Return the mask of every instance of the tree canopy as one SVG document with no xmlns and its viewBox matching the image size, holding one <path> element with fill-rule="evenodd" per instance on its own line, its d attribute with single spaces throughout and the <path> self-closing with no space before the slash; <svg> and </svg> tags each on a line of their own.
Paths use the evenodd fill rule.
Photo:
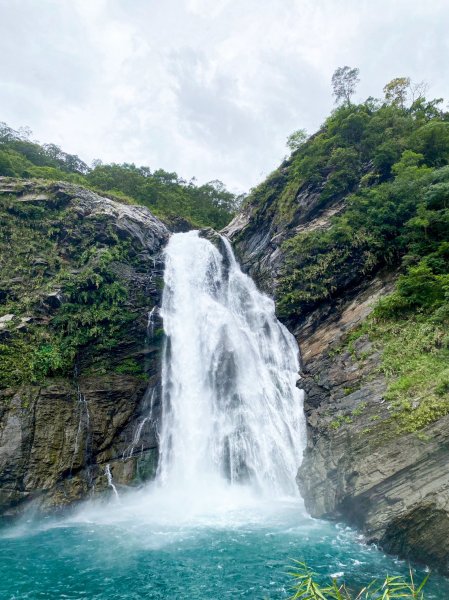
<svg viewBox="0 0 449 600">
<path fill-rule="evenodd" d="M 352 68 L 347 66 L 337 68 L 332 77 L 333 94 L 335 97 L 335 102 L 338 103 L 343 102 L 349 105 L 351 101 L 351 97 L 355 92 L 356 87 L 360 80 L 358 79 L 359 72 L 359 68 Z"/>
<path fill-rule="evenodd" d="M 157 169 L 153 171 L 147 166 L 137 166 L 132 163 L 104 164 L 98 159 L 90 167 L 76 155 L 68 154 L 55 144 L 40 144 L 30 139 L 31 132 L 25 128 L 15 130 L 4 123 L 0 123 L 0 175 L 14 177 L 62 180 L 81 184 L 101 193 L 112 194 L 124 201 L 137 203 L 146 206 L 160 217 L 178 225 L 184 220 L 184 227 L 199 227 L 210 226 L 216 229 L 221 229 L 230 221 L 241 203 L 243 197 L 229 192 L 221 181 L 215 180 L 202 185 L 197 185 L 194 179 L 186 181 L 173 172 Z"/>
</svg>

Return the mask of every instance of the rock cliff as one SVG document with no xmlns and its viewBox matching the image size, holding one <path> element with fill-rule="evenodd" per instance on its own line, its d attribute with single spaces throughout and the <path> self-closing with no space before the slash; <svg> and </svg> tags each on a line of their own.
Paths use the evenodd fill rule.
<svg viewBox="0 0 449 600">
<path fill-rule="evenodd" d="M 300 314 L 287 315 L 284 320 L 298 340 L 301 356 L 301 386 L 306 392 L 305 406 L 308 440 L 303 462 L 296 480 L 311 516 L 345 521 L 363 532 L 367 540 L 378 544 L 389 552 L 427 564 L 449 574 L 449 422 L 447 414 L 432 420 L 418 431 L 408 431 L 397 426 L 392 405 L 386 393 L 388 385 L 382 363 L 383 346 L 362 331 L 378 300 L 393 292 L 397 278 L 397 268 L 379 266 L 367 274 L 360 274 L 355 261 L 352 266 L 349 259 L 347 268 L 336 269 L 333 291 L 329 298 L 305 305 Z M 282 223 L 279 219 L 279 207 L 272 208 L 287 182 L 283 167 L 272 177 L 271 196 L 267 193 L 262 204 L 257 195 L 223 232 L 229 236 L 244 267 L 256 280 L 261 288 L 280 301 L 279 284 L 288 257 L 285 241 L 298 233 L 325 232 L 331 227 L 332 218 L 346 211 L 346 198 L 338 197 L 323 205 L 318 205 L 316 188 L 299 186 L 293 202 L 294 210 Z"/>
<path fill-rule="evenodd" d="M 145 208 L 119 203 L 72 184 L 26 181 L 0 178 L 1 225 L 0 346 L 2 357 L 0 403 L 0 513 L 12 516 L 31 506 L 43 510 L 63 506 L 107 489 L 109 470 L 116 485 L 137 483 L 153 476 L 157 458 L 156 430 L 159 412 L 161 325 L 157 312 L 162 286 L 162 249 L 169 235 L 168 229 Z"/>
</svg>

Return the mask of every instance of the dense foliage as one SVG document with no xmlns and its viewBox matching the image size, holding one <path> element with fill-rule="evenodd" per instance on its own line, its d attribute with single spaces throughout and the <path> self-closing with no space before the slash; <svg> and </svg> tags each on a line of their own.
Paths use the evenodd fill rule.
<svg viewBox="0 0 449 600">
<path fill-rule="evenodd" d="M 274 229 L 284 237 L 283 247 L 284 260 L 277 293 L 278 312 L 287 322 L 293 324 L 324 302 L 340 298 L 382 269 L 398 275 L 395 292 L 382 300 L 368 321 L 355 332 L 355 336 L 367 335 L 373 343 L 373 351 L 380 352 L 382 370 L 388 381 L 387 397 L 393 408 L 394 420 L 401 431 L 417 431 L 449 412 L 449 113 L 442 110 L 440 100 L 427 101 L 421 96 L 407 104 L 408 78 L 398 78 L 385 86 L 386 99 L 382 102 L 371 99 L 357 105 L 346 102 L 332 113 L 318 133 L 296 147 L 284 164 L 256 189 L 248 199 L 255 221 L 271 222 Z"/>
<path fill-rule="evenodd" d="M 150 309 L 151 300 L 139 289 L 138 271 L 148 267 L 139 247 L 133 247 L 131 239 L 120 239 L 109 221 L 102 215 L 92 216 L 88 219 L 80 219 L 79 214 L 69 205 L 59 204 L 55 199 L 44 202 L 19 202 L 16 197 L 3 194 L 0 198 L 0 263 L 1 267 L 0 288 L 0 318 L 10 319 L 0 329 L 0 389 L 23 384 L 38 384 L 48 377 L 71 376 L 83 356 L 86 363 L 99 372 L 104 368 L 125 372 L 143 371 L 138 365 L 122 364 L 119 349 L 130 343 L 133 324 L 142 312 Z M 122 270 L 131 274 L 123 277 Z"/>
<path fill-rule="evenodd" d="M 424 270 L 438 278 L 431 284 L 440 288 L 431 292 L 432 302 L 443 298 L 441 275 L 448 272 L 449 184 L 449 115 L 438 110 L 438 103 L 421 100 L 408 109 L 393 104 L 377 105 L 372 101 L 356 106 L 341 107 L 327 120 L 322 130 L 292 156 L 288 169 L 288 181 L 279 198 L 276 217 L 284 220 L 296 210 L 295 195 L 285 195 L 288 188 L 312 187 L 319 195 L 316 211 L 324 210 L 330 202 L 345 197 L 345 210 L 331 220 L 330 226 L 292 236 L 285 244 L 287 259 L 281 283 L 279 307 L 284 315 L 299 315 L 316 303 L 336 293 L 339 287 L 351 283 L 385 264 L 396 265 L 402 260 L 412 279 L 424 276 Z"/>
<path fill-rule="evenodd" d="M 138 277 L 122 277 L 116 265 L 123 264 L 131 272 L 143 268 L 138 251 L 116 235 L 111 227 L 99 217 L 80 220 L 75 210 L 60 205 L 54 200 L 44 203 L 18 202 L 14 196 L 2 195 L 0 202 L 0 318 L 12 319 L 0 325 L 0 388 L 27 383 L 38 383 L 49 377 L 72 375 L 82 357 L 98 372 L 104 369 L 140 376 L 143 366 L 130 359 L 122 361 L 118 349 L 127 344 L 140 309 L 148 304 L 148 298 L 136 297 Z M 215 181 L 199 186 L 193 181 L 186 182 L 173 173 L 127 164 L 104 165 L 97 160 L 92 169 L 76 156 L 68 154 L 53 144 L 42 145 L 30 140 L 30 132 L 25 130 L 16 131 L 0 123 L 0 176 L 53 181 L 61 180 L 79 184 L 124 202 L 144 205 L 172 226 L 183 228 L 210 226 L 219 229 L 228 223 L 241 200 L 226 190 L 221 182 Z M 42 186 L 51 197 L 51 188 L 43 182 Z M 20 182 L 14 181 L 11 185 L 20 187 Z"/>
<path fill-rule="evenodd" d="M 111 193 L 120 197 L 125 201 L 144 205 L 166 221 L 173 222 L 185 221 L 187 227 L 202 227 L 209 226 L 219 230 L 230 221 L 241 201 L 241 197 L 229 192 L 221 181 L 212 181 L 203 185 L 196 185 L 194 180 L 187 182 L 176 174 L 159 169 L 152 172 L 148 167 L 138 167 L 133 164 L 103 164 L 97 160 L 92 169 L 76 155 L 67 154 L 54 144 L 39 144 L 29 140 L 30 132 L 25 130 L 16 131 L 0 122 L 0 176 L 6 176 L 68 181 L 80 184 L 105 194 Z"/>
</svg>

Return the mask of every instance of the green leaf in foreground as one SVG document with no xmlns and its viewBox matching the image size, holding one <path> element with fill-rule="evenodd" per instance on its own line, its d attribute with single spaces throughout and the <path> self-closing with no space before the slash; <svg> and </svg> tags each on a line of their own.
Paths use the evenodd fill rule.
<svg viewBox="0 0 449 600">
<path fill-rule="evenodd" d="M 398 576 L 387 576 L 382 584 L 375 580 L 357 592 L 346 586 L 345 582 L 339 583 L 335 577 L 327 584 L 321 584 L 318 580 L 318 574 L 313 571 L 303 562 L 294 560 L 289 575 L 295 580 L 292 588 L 293 594 L 289 600 L 391 600 L 395 599 L 424 600 L 423 588 L 427 583 L 430 573 L 420 583 L 416 585 L 411 568 L 409 578 Z"/>
</svg>

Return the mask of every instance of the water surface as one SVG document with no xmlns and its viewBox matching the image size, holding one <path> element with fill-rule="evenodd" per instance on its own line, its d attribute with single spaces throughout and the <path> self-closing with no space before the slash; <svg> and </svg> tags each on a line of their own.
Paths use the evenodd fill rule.
<svg viewBox="0 0 449 600">
<path fill-rule="evenodd" d="M 337 575 L 357 587 L 373 578 L 387 574 L 407 574 L 407 565 L 363 544 L 354 532 L 347 528 L 309 518 L 304 513 L 298 499 L 278 500 L 272 503 L 248 496 L 223 498 L 214 513 L 198 506 L 193 511 L 178 512 L 170 519 L 171 503 L 158 490 L 154 495 L 148 490 L 117 503 L 113 499 L 110 505 L 87 506 L 70 518 L 57 521 L 48 519 L 38 522 L 23 522 L 11 528 L 3 529 L 0 539 L 0 598 L 5 599 L 53 599 L 59 598 L 99 600 L 169 599 L 204 600 L 231 598 L 265 599 L 288 599 L 291 580 L 287 574 L 290 558 L 305 560 L 313 568 L 325 575 Z M 441 600 L 449 599 L 449 582 L 435 575 L 429 583 L 427 598 Z M 425 573 L 419 570 L 418 578 Z"/>
</svg>

